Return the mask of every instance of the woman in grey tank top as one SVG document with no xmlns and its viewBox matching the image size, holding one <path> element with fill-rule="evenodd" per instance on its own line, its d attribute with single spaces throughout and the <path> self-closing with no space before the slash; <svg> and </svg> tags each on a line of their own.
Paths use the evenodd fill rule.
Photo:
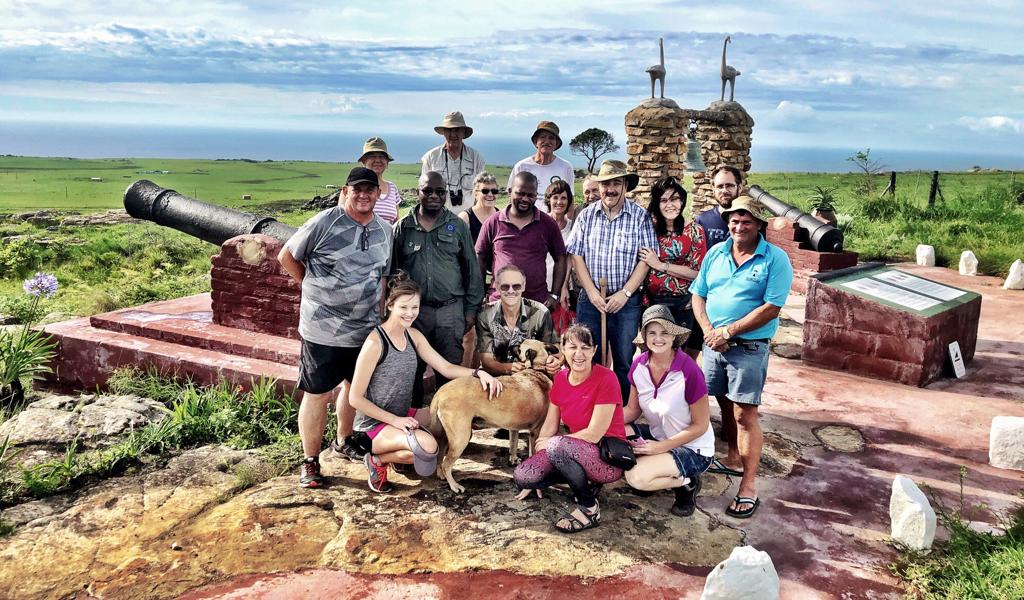
<svg viewBox="0 0 1024 600">
<path fill-rule="evenodd" d="M 368 336 L 360 351 L 350 388 L 349 403 L 357 412 L 353 429 L 367 446 L 364 462 L 368 472 L 368 483 L 371 490 L 377 492 L 391 491 L 388 482 L 388 467 L 390 463 L 413 464 L 421 476 L 430 475 L 436 466 L 437 443 L 429 432 L 421 428 L 411 404 L 417 357 L 432 367 L 434 371 L 449 379 L 460 377 L 478 377 L 483 388 L 494 396 L 500 393 L 501 385 L 487 373 L 451 364 L 433 349 L 422 334 L 411 326 L 419 313 L 420 287 L 400 270 L 390 279 L 385 321 Z"/>
</svg>

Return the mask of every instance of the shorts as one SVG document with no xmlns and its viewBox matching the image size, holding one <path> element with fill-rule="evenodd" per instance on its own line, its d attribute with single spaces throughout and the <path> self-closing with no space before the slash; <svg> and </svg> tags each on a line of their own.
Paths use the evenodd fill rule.
<svg viewBox="0 0 1024 600">
<path fill-rule="evenodd" d="M 693 479 L 702 474 L 709 468 L 713 460 L 713 456 L 709 457 L 705 457 L 694 450 L 685 446 L 681 446 L 671 449 L 669 452 L 672 456 L 676 465 L 680 478 L 688 478 Z M 651 433 L 649 425 L 641 423 L 632 423 L 631 425 L 641 437 L 645 439 L 655 441 L 654 437 Z"/>
<path fill-rule="evenodd" d="M 376 438 L 379 433 L 389 424 L 385 423 L 378 423 L 365 433 L 371 440 Z M 418 409 L 416 408 L 411 408 L 406 415 L 408 417 L 415 417 Z"/>
<path fill-rule="evenodd" d="M 702 350 L 703 354 L 703 362 L 702 366 L 706 381 L 709 395 L 716 396 L 727 396 L 732 402 L 749 405 L 760 405 L 762 391 L 766 381 L 770 345 L 766 342 L 736 341 L 735 345 L 730 344 L 724 353 L 716 352 L 705 345 Z"/>
<path fill-rule="evenodd" d="M 311 394 L 321 394 L 329 392 L 339 385 L 342 381 L 351 381 L 360 348 L 338 347 L 324 345 L 302 340 L 299 370 L 298 388 Z"/>
</svg>

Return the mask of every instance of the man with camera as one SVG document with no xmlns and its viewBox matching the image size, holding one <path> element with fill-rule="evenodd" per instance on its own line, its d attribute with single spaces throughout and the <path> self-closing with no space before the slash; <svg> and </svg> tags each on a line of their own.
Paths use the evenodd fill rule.
<svg viewBox="0 0 1024 600">
<path fill-rule="evenodd" d="M 467 125 L 461 112 L 456 111 L 445 115 L 440 125 L 433 129 L 445 138 L 445 143 L 426 152 L 421 159 L 421 177 L 432 171 L 441 174 L 446 188 L 445 208 L 457 213 L 473 204 L 473 182 L 476 174 L 484 170 L 485 162 L 481 153 L 465 144 L 464 140 L 472 135 L 473 129 Z"/>
<path fill-rule="evenodd" d="M 482 227 L 475 247 L 481 271 L 485 276 L 487 272 L 496 273 L 508 264 L 515 264 L 525 276 L 524 297 L 544 304 L 552 311 L 559 300 L 558 293 L 562 288 L 567 270 L 567 260 L 563 238 L 558 225 L 553 218 L 535 207 L 538 190 L 538 181 L 535 175 L 528 171 L 522 171 L 515 175 L 511 183 L 509 206 L 489 218 Z M 552 289 L 548 289 L 546 259 L 549 254 L 554 260 Z M 496 297 L 496 292 L 492 289 L 492 297 Z"/>
</svg>

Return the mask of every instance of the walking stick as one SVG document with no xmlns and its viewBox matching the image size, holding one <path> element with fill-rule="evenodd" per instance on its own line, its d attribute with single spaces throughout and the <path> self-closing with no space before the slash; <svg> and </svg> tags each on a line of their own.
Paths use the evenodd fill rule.
<svg viewBox="0 0 1024 600">
<path fill-rule="evenodd" d="M 601 364 L 606 367 L 608 366 L 607 355 L 607 316 L 605 311 L 601 311 L 600 321 L 601 335 Z M 606 300 L 607 288 L 607 282 L 605 278 L 599 278 L 600 292 L 602 300 Z"/>
</svg>

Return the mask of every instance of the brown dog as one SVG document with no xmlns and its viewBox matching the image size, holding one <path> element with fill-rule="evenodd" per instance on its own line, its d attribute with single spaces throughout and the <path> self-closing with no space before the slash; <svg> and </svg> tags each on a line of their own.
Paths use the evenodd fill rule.
<svg viewBox="0 0 1024 600">
<path fill-rule="evenodd" d="M 533 443 L 546 416 L 548 407 L 548 393 L 553 382 L 543 369 L 549 353 L 557 353 L 557 348 L 535 340 L 526 340 L 519 347 L 517 355 L 527 368 L 509 376 L 497 377 L 502 385 L 501 395 L 490 400 L 476 379 L 466 377 L 455 379 L 442 386 L 434 395 L 430 409 L 433 424 L 440 424 L 446 434 L 448 448 L 438 467 L 438 473 L 444 476 L 453 492 L 462 493 L 465 488 L 457 483 L 452 476 L 452 466 L 461 455 L 471 439 L 473 418 L 478 416 L 492 426 L 510 429 L 510 460 L 514 465 L 517 461 L 518 430 L 526 429 L 530 431 L 529 452 L 533 452 Z"/>
</svg>

